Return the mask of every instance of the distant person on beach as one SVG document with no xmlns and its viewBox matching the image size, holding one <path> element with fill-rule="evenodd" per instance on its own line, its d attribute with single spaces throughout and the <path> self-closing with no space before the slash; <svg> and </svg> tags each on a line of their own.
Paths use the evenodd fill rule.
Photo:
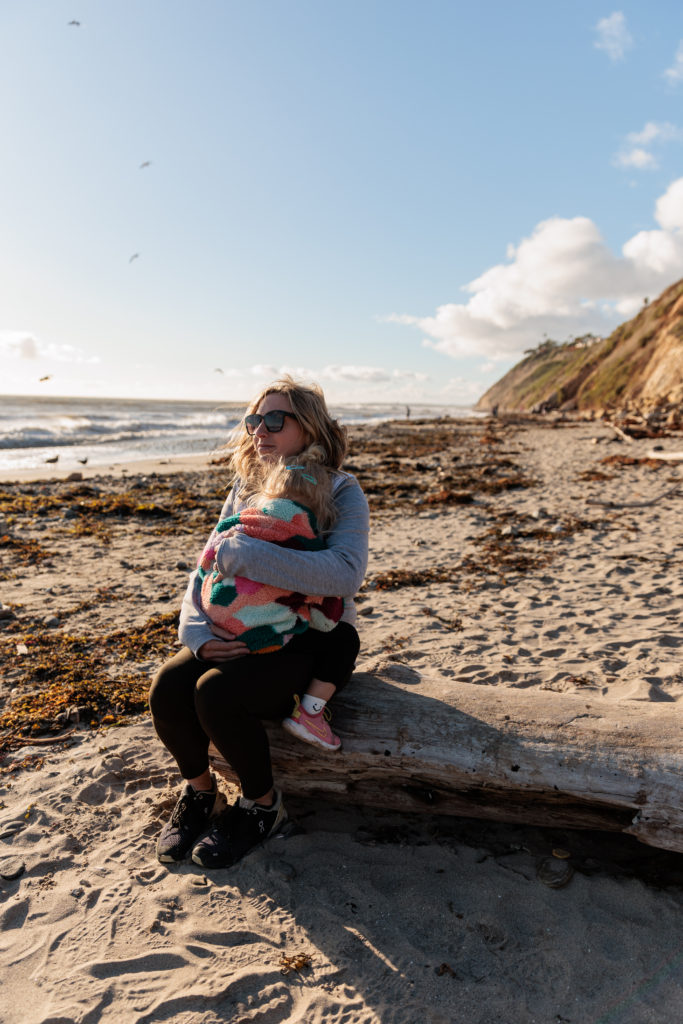
<svg viewBox="0 0 683 1024">
<path fill-rule="evenodd" d="M 321 550 L 325 545 L 317 529 L 329 529 L 335 517 L 332 501 L 333 476 L 324 463 L 326 453 L 320 445 L 311 445 L 305 452 L 295 457 L 292 466 L 278 460 L 266 477 L 259 494 L 250 499 L 248 506 L 218 523 L 200 556 L 197 571 L 201 583 L 200 608 L 211 622 L 247 645 L 251 653 L 268 653 L 278 650 L 293 637 L 311 628 L 319 633 L 327 634 L 334 630 L 344 610 L 342 598 L 311 596 L 241 577 L 225 576 L 218 567 L 216 557 L 221 541 L 237 532 L 298 550 Z M 332 681 L 322 679 L 316 671 L 302 699 L 295 695 L 295 709 L 283 722 L 283 727 L 298 738 L 327 750 L 339 751 L 341 739 L 333 733 L 326 717 L 326 705 L 336 688 Z M 308 645 L 315 657 L 322 657 L 322 666 L 345 658 L 346 632 L 328 638 L 312 635 Z M 258 425 L 256 414 L 246 430 Z"/>
<path fill-rule="evenodd" d="M 359 648 L 353 598 L 366 572 L 368 544 L 368 505 L 355 477 L 340 470 L 347 448 L 346 430 L 329 415 L 322 391 L 285 377 L 266 388 L 250 405 L 230 462 L 236 478 L 221 511 L 219 523 L 253 506 L 270 472 L 279 464 L 294 465 L 308 451 L 322 450 L 319 464 L 330 477 L 332 523 L 324 534 L 325 546 L 319 549 L 283 546 L 248 534 L 244 529 L 229 529 L 215 548 L 212 570 L 223 576 L 263 583 L 297 595 L 340 595 L 344 605 L 340 620 L 330 632 L 307 628 L 270 652 L 252 654 L 244 639 L 214 623 L 202 605 L 202 579 L 198 570 L 192 573 L 181 610 L 179 636 L 185 647 L 159 670 L 150 690 L 150 705 L 156 732 L 176 761 L 185 783 L 178 801 L 157 842 L 157 855 L 162 862 L 180 862 L 188 856 L 203 867 L 228 867 L 281 828 L 288 818 L 281 793 L 273 781 L 269 744 L 262 719 L 294 718 L 301 709 L 297 695 L 310 693 L 323 703 L 349 681 Z M 211 741 L 240 779 L 242 794 L 228 809 L 209 768 L 208 748 Z"/>
</svg>

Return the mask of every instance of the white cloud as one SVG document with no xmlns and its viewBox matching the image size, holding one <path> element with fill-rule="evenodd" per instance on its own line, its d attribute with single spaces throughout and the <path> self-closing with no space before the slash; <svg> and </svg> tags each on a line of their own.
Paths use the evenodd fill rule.
<svg viewBox="0 0 683 1024">
<path fill-rule="evenodd" d="M 613 162 L 616 166 L 639 169 L 656 169 L 659 165 L 659 161 L 650 150 L 654 145 L 660 146 L 667 142 L 683 140 L 683 130 L 668 122 L 647 122 L 641 131 L 629 133 L 626 137 L 624 146 L 616 155 Z"/>
<path fill-rule="evenodd" d="M 614 160 L 616 166 L 627 168 L 646 169 L 657 169 L 659 165 L 655 157 L 648 151 L 640 147 L 634 147 L 632 149 L 618 153 Z"/>
<path fill-rule="evenodd" d="M 411 371 L 403 371 L 396 369 L 390 370 L 382 367 L 359 365 L 330 365 L 320 370 L 318 375 L 321 380 L 340 381 L 349 381 L 365 383 L 376 383 L 403 382 L 413 381 L 418 382 L 424 382 L 429 379 L 427 374 Z"/>
<path fill-rule="evenodd" d="M 665 231 L 677 231 L 683 229 L 683 178 L 679 178 L 671 184 L 665 193 L 657 200 L 655 208 L 655 219 Z"/>
<path fill-rule="evenodd" d="M 37 338 L 29 333 L 11 330 L 0 330 L 0 350 L 11 356 L 31 360 L 52 361 L 61 363 L 82 364 L 100 364 L 100 358 L 89 354 L 69 344 L 42 340 Z"/>
<path fill-rule="evenodd" d="M 673 65 L 663 72 L 663 77 L 672 85 L 678 84 L 683 78 L 683 39 L 679 43 L 675 56 Z"/>
<path fill-rule="evenodd" d="M 640 132 L 632 132 L 627 135 L 627 141 L 633 144 L 648 145 L 655 141 L 661 141 L 680 140 L 683 136 L 681 129 L 669 122 L 647 122 L 644 127 Z"/>
<path fill-rule="evenodd" d="M 610 15 L 600 20 L 595 27 L 597 38 L 594 45 L 597 49 L 604 51 L 613 62 L 619 61 L 623 59 L 627 50 L 633 46 L 633 39 L 626 26 L 626 20 L 622 11 L 615 11 Z"/>
<path fill-rule="evenodd" d="M 609 332 L 622 317 L 634 314 L 645 296 L 654 296 L 683 274 L 683 178 L 676 180 L 656 202 L 655 219 L 660 229 L 639 232 L 627 241 L 618 255 L 609 250 L 596 225 L 587 217 L 564 218 L 554 217 L 537 224 L 531 234 L 517 245 L 508 247 L 508 262 L 494 266 L 464 287 L 471 297 L 465 302 L 440 305 L 432 316 L 392 315 L 386 319 L 418 328 L 425 336 L 423 344 L 454 357 L 480 355 L 494 361 L 508 360 L 547 335 L 559 340 L 589 332 L 600 334 Z"/>
</svg>

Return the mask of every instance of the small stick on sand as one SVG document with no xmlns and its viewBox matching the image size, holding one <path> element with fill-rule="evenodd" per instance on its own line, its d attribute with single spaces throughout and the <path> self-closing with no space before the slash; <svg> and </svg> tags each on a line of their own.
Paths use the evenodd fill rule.
<svg viewBox="0 0 683 1024">
<path fill-rule="evenodd" d="M 647 458 L 671 461 L 683 461 L 683 452 L 664 452 L 652 450 L 647 452 Z"/>
<path fill-rule="evenodd" d="M 677 483 L 674 487 L 648 500 L 637 502 L 620 503 L 607 500 L 607 501 L 595 498 L 588 498 L 586 502 L 612 508 L 638 508 L 652 505 L 673 494 L 679 490 L 681 484 Z"/>
</svg>

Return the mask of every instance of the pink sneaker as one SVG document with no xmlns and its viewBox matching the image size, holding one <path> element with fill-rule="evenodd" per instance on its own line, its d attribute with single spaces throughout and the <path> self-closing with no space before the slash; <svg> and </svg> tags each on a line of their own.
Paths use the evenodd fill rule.
<svg viewBox="0 0 683 1024">
<path fill-rule="evenodd" d="M 330 751 L 339 751 L 341 747 L 341 739 L 332 732 L 329 722 L 331 715 L 327 707 L 315 716 L 307 713 L 301 704 L 298 695 L 295 695 L 295 707 L 291 715 L 282 722 L 282 728 L 303 741 L 320 747 Z"/>
</svg>

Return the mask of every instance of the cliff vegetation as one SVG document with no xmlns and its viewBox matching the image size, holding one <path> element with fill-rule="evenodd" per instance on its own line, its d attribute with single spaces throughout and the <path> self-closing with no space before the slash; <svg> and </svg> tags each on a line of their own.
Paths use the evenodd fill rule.
<svg viewBox="0 0 683 1024">
<path fill-rule="evenodd" d="M 627 413 L 665 420 L 672 426 L 683 426 L 683 279 L 668 288 L 653 303 L 646 302 L 634 318 L 622 324 L 606 339 L 588 335 L 562 343 L 547 339 L 525 353 L 525 357 L 483 395 L 476 407 L 479 411 L 532 412 L 568 411 L 601 415 Z"/>
</svg>

